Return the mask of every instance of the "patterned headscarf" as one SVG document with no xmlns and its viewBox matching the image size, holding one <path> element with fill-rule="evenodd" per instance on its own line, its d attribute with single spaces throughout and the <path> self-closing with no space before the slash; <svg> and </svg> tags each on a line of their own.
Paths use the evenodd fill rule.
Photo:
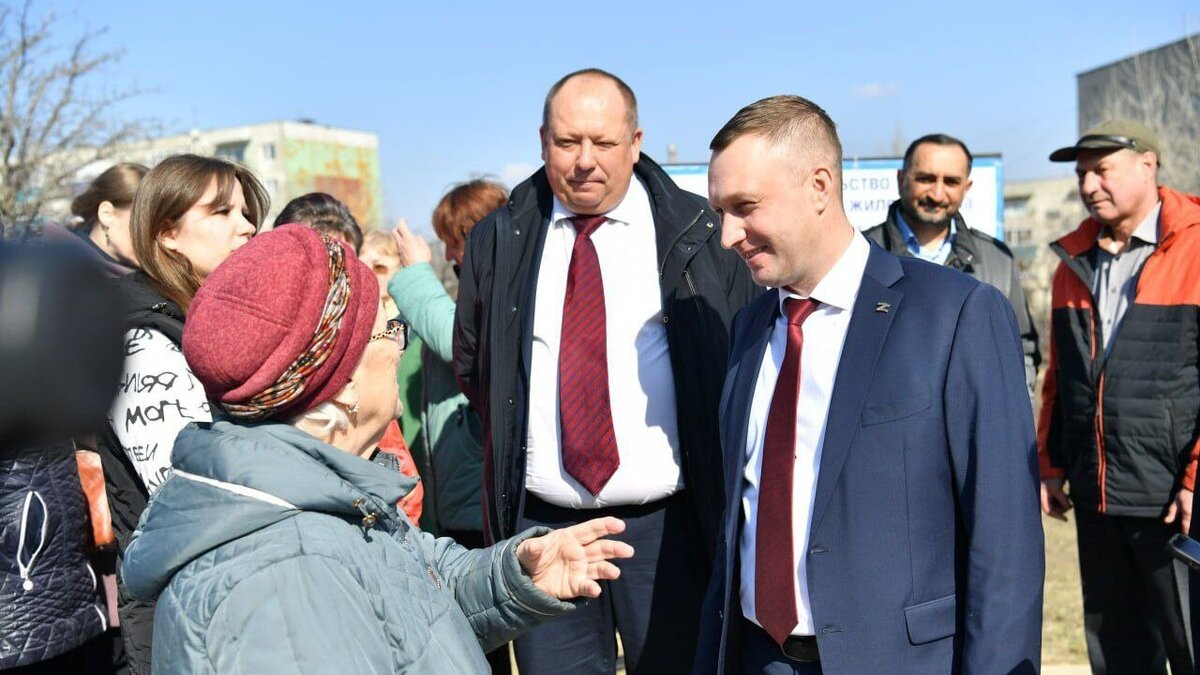
<svg viewBox="0 0 1200 675">
<path fill-rule="evenodd" d="M 316 331 L 304 352 L 294 360 L 275 383 L 252 397 L 244 403 L 227 403 L 224 407 L 231 416 L 246 421 L 255 421 L 270 417 L 277 411 L 295 401 L 305 390 L 309 377 L 318 370 L 332 352 L 347 306 L 350 293 L 350 284 L 345 265 L 345 254 L 341 245 L 323 233 L 321 237 L 329 256 L 329 290 Z"/>
</svg>

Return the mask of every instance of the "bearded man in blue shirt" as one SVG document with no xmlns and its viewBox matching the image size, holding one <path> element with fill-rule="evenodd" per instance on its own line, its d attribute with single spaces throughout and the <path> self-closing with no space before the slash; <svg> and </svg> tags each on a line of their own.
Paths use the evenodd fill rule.
<svg viewBox="0 0 1200 675">
<path fill-rule="evenodd" d="M 1020 282 L 1018 268 L 1009 249 L 1000 241 L 968 226 L 959 211 L 972 184 L 970 177 L 973 155 L 960 139 L 938 133 L 917 138 L 906 150 L 902 167 L 897 173 L 899 199 L 890 206 L 884 222 L 866 231 L 867 236 L 894 255 L 915 257 L 959 270 L 995 287 L 1003 293 L 1013 308 L 1021 335 L 1024 354 L 1027 386 L 1032 393 L 1036 380 L 1036 370 L 1040 360 L 1038 339 Z"/>
</svg>

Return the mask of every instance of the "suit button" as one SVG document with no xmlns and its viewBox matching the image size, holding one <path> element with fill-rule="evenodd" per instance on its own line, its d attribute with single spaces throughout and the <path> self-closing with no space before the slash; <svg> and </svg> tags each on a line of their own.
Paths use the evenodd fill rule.
<svg viewBox="0 0 1200 675">
<path fill-rule="evenodd" d="M 669 316 L 665 314 L 663 314 L 662 319 L 662 323 L 666 325 L 669 321 Z"/>
<path fill-rule="evenodd" d="M 507 400 L 507 404 L 509 408 L 511 408 L 515 407 L 515 402 L 513 398 L 508 398 Z"/>
<path fill-rule="evenodd" d="M 809 554 L 812 555 L 828 552 L 828 550 L 822 546 L 818 545 L 813 545 L 809 550 Z"/>
<path fill-rule="evenodd" d="M 718 610 L 718 616 L 719 620 L 723 621 L 724 619 L 724 614 L 723 610 Z"/>
</svg>

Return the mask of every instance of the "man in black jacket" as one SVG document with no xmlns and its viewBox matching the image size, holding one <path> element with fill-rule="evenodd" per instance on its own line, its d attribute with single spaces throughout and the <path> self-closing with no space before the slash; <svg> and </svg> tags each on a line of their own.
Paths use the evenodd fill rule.
<svg viewBox="0 0 1200 675">
<path fill-rule="evenodd" d="M 638 553 L 622 566 L 622 578 L 595 602 L 516 641 L 516 657 L 521 673 L 615 672 L 614 628 L 621 634 L 628 673 L 688 673 L 722 505 L 721 458 L 716 416 L 728 350 L 727 330 L 735 312 L 755 294 L 755 287 L 736 255 L 720 248 L 718 220 L 702 198 L 679 189 L 658 165 L 642 154 L 634 94 L 617 76 L 590 68 L 566 76 L 551 88 L 545 101 L 541 139 L 544 167 L 513 191 L 509 202 L 474 228 L 465 253 L 455 324 L 454 369 L 466 395 L 480 412 L 484 427 L 485 528 L 493 541 L 534 525 L 558 526 L 610 513 L 627 521 L 624 537 Z"/>
<path fill-rule="evenodd" d="M 959 210 L 972 183 L 969 177 L 973 158 L 963 141 L 944 134 L 930 134 L 917 139 L 906 150 L 902 167 L 897 174 L 900 198 L 890 206 L 886 221 L 866 231 L 867 236 L 895 255 L 917 257 L 962 271 L 997 288 L 1006 296 L 1015 312 L 1024 350 L 1027 385 L 1032 395 L 1036 380 L 1036 370 L 1040 360 L 1038 339 L 1019 278 L 1019 271 L 1010 251 L 1002 242 L 967 226 Z"/>
</svg>

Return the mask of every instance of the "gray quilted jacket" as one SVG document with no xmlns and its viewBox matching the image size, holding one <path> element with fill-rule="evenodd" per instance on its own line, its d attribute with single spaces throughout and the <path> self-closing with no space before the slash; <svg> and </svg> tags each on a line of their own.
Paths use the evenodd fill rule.
<svg viewBox="0 0 1200 675">
<path fill-rule="evenodd" d="M 470 552 L 448 539 L 436 539 L 409 525 L 394 504 L 415 485 L 415 480 L 329 446 L 290 426 L 273 424 L 245 427 L 217 421 L 209 430 L 190 425 L 179 434 L 172 457 L 173 475 L 152 498 L 124 558 L 122 573 L 133 596 L 158 599 L 153 642 L 154 673 L 489 673 L 483 653 L 544 620 L 574 608 L 539 591 L 519 568 L 514 551 L 519 539 L 541 533 L 534 530 L 489 548 Z"/>
<path fill-rule="evenodd" d="M 0 450 L 0 670 L 40 662 L 76 648 L 106 630 L 106 615 L 97 592 L 97 580 L 83 552 L 88 542 L 87 510 L 71 442 L 60 442 L 22 450 Z"/>
</svg>

